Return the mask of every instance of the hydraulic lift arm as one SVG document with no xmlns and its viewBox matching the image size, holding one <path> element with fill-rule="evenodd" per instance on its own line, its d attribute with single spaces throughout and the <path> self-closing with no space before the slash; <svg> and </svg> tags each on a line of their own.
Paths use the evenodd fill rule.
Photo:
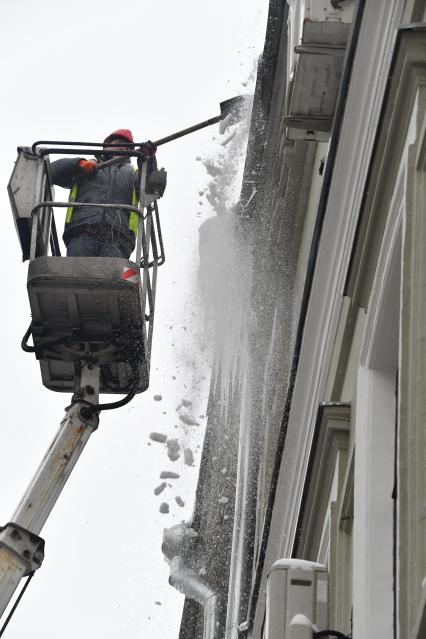
<svg viewBox="0 0 426 639">
<path fill-rule="evenodd" d="M 85 361 L 78 368 L 75 380 L 75 391 L 71 405 L 67 409 L 58 431 L 52 442 L 11 520 L 0 530 L 0 618 L 6 608 L 23 576 L 29 575 L 39 568 L 43 559 L 44 541 L 40 538 L 39 534 L 90 436 L 97 428 L 99 420 L 97 412 L 83 409 L 98 404 L 99 394 L 99 366 Z"/>
</svg>

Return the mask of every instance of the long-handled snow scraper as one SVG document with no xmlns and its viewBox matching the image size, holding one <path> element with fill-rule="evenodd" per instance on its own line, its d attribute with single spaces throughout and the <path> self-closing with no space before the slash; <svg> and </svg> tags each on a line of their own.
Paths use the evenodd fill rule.
<svg viewBox="0 0 426 639">
<path fill-rule="evenodd" d="M 208 119 L 185 129 L 179 131 L 153 142 L 154 146 L 157 147 L 212 125 L 221 122 L 225 126 L 229 126 L 238 122 L 241 118 L 241 111 L 247 97 L 243 95 L 239 95 L 224 101 L 220 103 L 220 115 Z M 114 157 L 115 158 L 99 163 L 98 168 L 102 168 L 115 163 L 121 161 L 121 157 Z M 144 143 L 135 143 L 134 147 L 140 146 Z"/>
<path fill-rule="evenodd" d="M 217 116 L 209 119 L 163 138 L 154 142 L 155 146 L 159 146 L 199 130 L 217 123 L 222 122 L 228 126 L 237 122 L 241 119 L 241 110 L 247 96 L 239 95 L 220 103 L 221 114 Z"/>
</svg>

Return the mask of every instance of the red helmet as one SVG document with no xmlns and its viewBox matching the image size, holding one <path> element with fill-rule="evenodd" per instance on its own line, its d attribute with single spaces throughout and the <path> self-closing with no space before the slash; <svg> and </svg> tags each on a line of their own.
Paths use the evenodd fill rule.
<svg viewBox="0 0 426 639">
<path fill-rule="evenodd" d="M 106 144 L 110 142 L 115 139 L 122 139 L 127 142 L 132 143 L 134 142 L 132 133 L 130 130 L 126 129 L 118 129 L 106 137 L 103 143 L 104 144 Z"/>
</svg>

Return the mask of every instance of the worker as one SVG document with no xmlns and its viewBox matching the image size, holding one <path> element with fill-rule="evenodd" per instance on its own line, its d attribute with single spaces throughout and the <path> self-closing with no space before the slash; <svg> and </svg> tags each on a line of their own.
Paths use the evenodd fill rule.
<svg viewBox="0 0 426 639">
<path fill-rule="evenodd" d="M 101 257 L 120 257 L 129 258 L 134 249 L 138 225 L 138 214 L 119 208 L 85 207 L 84 203 L 104 204 L 109 203 L 131 205 L 136 206 L 139 195 L 141 159 L 137 159 L 139 170 L 133 168 L 129 156 L 116 154 L 117 150 L 125 151 L 134 148 L 132 132 L 127 129 L 118 129 L 106 137 L 103 143 L 103 151 L 97 155 L 97 159 L 73 158 L 59 159 L 51 164 L 51 176 L 53 184 L 70 189 L 70 206 L 67 210 L 63 239 L 67 249 L 67 256 L 74 257 L 96 256 Z M 147 176 L 146 191 L 151 194 L 155 192 L 161 197 L 164 192 L 166 184 L 166 173 L 164 169 L 158 170 L 155 156 L 156 148 L 152 142 L 145 142 L 140 148 L 147 163 Z M 119 162 L 98 169 L 98 160 L 102 162 L 118 155 L 122 158 Z"/>
</svg>

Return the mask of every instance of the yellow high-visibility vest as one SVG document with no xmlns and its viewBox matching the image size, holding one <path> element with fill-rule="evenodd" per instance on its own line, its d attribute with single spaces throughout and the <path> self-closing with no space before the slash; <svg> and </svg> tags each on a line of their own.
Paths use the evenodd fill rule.
<svg viewBox="0 0 426 639">
<path fill-rule="evenodd" d="M 137 213 L 131 210 L 129 217 L 128 227 L 134 234 L 136 238 L 137 235 L 139 217 Z M 78 183 L 79 182 L 75 181 L 71 189 L 69 197 L 69 203 L 75 203 L 78 191 Z M 66 225 L 70 223 L 72 218 L 74 207 L 70 205 L 67 209 L 65 221 Z M 132 198 L 132 204 L 136 209 L 138 204 L 138 200 L 135 187 L 133 187 Z M 137 168 L 133 167 L 134 172 L 137 172 Z"/>
</svg>

